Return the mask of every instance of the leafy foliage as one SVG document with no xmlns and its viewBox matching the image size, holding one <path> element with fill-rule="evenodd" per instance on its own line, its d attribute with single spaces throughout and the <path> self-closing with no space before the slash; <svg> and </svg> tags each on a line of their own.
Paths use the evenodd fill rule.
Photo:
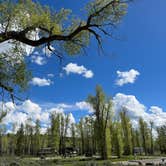
<svg viewBox="0 0 166 166">
<path fill-rule="evenodd" d="M 102 45 L 101 38 L 103 34 L 110 37 L 112 32 L 112 31 L 126 13 L 127 9 L 127 1 L 121 0 L 96 0 L 89 2 L 85 8 L 87 14 L 87 18 L 83 19 L 74 17 L 71 13 L 71 10 L 66 9 L 62 9 L 58 11 L 55 9 L 51 9 L 47 6 L 45 6 L 31 0 L 20 0 L 16 1 L 6 0 L 0 0 L 0 43 L 7 42 L 12 42 L 13 48 L 4 53 L 0 55 L 0 87 L 2 88 L 11 94 L 15 88 L 15 86 L 20 89 L 25 89 L 26 86 L 30 77 L 29 73 L 27 70 L 25 60 L 25 53 L 26 55 L 25 45 L 31 46 L 35 48 L 40 46 L 43 47 L 47 47 L 52 53 L 62 59 L 64 53 L 68 55 L 77 55 L 85 52 L 85 48 L 89 45 L 92 35 L 97 41 L 100 46 Z M 21 63 L 14 63 L 18 61 Z"/>
<path fill-rule="evenodd" d="M 90 95 L 88 98 L 88 101 L 92 106 L 95 111 L 94 113 L 95 115 L 95 126 L 94 126 L 96 133 L 97 141 L 97 145 L 100 150 L 101 156 L 103 159 L 107 159 L 107 141 L 106 139 L 107 135 L 105 134 L 107 134 L 106 130 L 107 132 L 108 123 L 111 117 L 112 105 L 112 101 L 109 99 L 107 99 L 101 87 L 99 86 L 97 86 L 96 89 L 96 95 L 94 96 Z"/>
<path fill-rule="evenodd" d="M 11 53 L 7 52 L 9 53 L 4 53 L 0 54 L 0 87 L 5 90 L 9 91 L 12 98 L 14 99 L 14 96 L 13 91 L 14 93 L 14 88 L 16 88 L 20 91 L 24 90 L 26 89 L 28 85 L 28 81 L 30 80 L 31 76 L 30 71 L 28 71 L 24 60 L 21 56 L 17 56 L 9 55 Z M 2 90 L 2 98 L 4 94 Z"/>
</svg>

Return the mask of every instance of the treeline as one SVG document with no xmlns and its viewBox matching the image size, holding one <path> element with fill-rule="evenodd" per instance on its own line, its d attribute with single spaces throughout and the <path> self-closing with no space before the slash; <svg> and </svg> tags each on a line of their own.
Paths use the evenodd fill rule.
<svg viewBox="0 0 166 166">
<path fill-rule="evenodd" d="M 134 155 L 136 149 L 143 149 L 143 154 L 148 155 L 152 155 L 156 153 L 166 154 L 166 125 L 155 128 L 153 122 L 147 123 L 144 119 L 140 118 L 137 127 L 133 126 L 125 108 L 122 108 L 118 117 L 113 116 L 113 105 L 111 100 L 106 97 L 101 87 L 97 86 L 95 96 L 90 95 L 87 100 L 90 103 L 94 110 L 93 114 L 80 119 L 79 123 L 71 123 L 69 114 L 67 115 L 60 113 L 53 113 L 50 118 L 50 125 L 45 133 L 41 133 L 41 125 L 39 120 L 35 121 L 35 126 L 30 119 L 25 124 L 20 126 L 16 133 L 6 134 L 6 130 L 1 127 L 0 136 L 0 153 L 7 155 L 32 155 L 36 156 L 41 148 L 50 147 L 56 149 L 59 155 L 63 155 L 65 147 L 71 147 L 78 150 L 78 155 L 84 155 L 88 156 L 93 155 L 100 155 L 102 159 L 106 159 L 112 155 L 117 155 L 119 158 L 123 155 Z M 157 135 L 154 137 L 153 131 L 156 131 Z"/>
</svg>

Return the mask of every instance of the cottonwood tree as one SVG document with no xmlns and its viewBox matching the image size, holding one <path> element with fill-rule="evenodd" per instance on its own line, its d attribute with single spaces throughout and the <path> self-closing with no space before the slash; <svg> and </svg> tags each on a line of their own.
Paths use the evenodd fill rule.
<svg viewBox="0 0 166 166">
<path fill-rule="evenodd" d="M 88 100 L 86 100 L 90 103 L 94 110 L 95 120 L 94 129 L 95 127 L 96 134 L 96 138 L 99 151 L 102 159 L 107 159 L 107 147 L 106 136 L 106 132 L 108 125 L 109 120 L 112 112 L 111 113 L 112 107 L 112 103 L 111 99 L 107 99 L 107 98 L 104 93 L 101 87 L 99 86 L 96 87 L 96 92 L 95 96 L 89 95 Z"/>
<path fill-rule="evenodd" d="M 59 154 L 60 154 L 64 156 L 66 155 L 66 150 L 65 152 L 66 148 L 66 140 L 68 132 L 70 120 L 69 117 L 69 113 L 68 115 L 60 114 L 60 133 L 59 148 Z"/>
<path fill-rule="evenodd" d="M 164 125 L 162 126 L 157 128 L 158 137 L 157 138 L 157 143 L 159 146 L 159 151 L 160 149 L 161 154 L 166 154 L 166 125 Z"/>
<path fill-rule="evenodd" d="M 25 144 L 24 130 L 24 126 L 22 123 L 21 125 L 18 131 L 17 130 L 16 139 L 17 139 L 16 144 L 16 154 L 19 155 L 23 155 L 24 153 L 24 148 L 25 146 L 24 142 Z"/>
<path fill-rule="evenodd" d="M 41 147 L 41 136 L 40 132 L 41 126 L 40 127 L 40 122 L 37 118 L 35 125 L 34 134 L 34 153 L 36 156 L 38 152 Z"/>
<path fill-rule="evenodd" d="M 81 118 L 77 127 L 78 134 L 80 138 L 80 147 L 79 145 L 80 151 L 80 153 L 82 156 L 85 152 L 85 141 L 84 128 L 84 122 L 83 118 Z"/>
<path fill-rule="evenodd" d="M 142 144 L 143 149 L 144 147 L 145 155 L 147 155 L 151 150 L 151 144 L 150 129 L 148 128 L 148 124 L 141 118 L 139 120 L 139 127 L 141 136 Z"/>
<path fill-rule="evenodd" d="M 76 127 L 74 123 L 72 123 L 71 126 L 70 131 L 71 129 L 71 135 L 72 141 L 71 139 L 72 144 L 71 142 L 73 148 L 76 148 Z"/>
<path fill-rule="evenodd" d="M 120 122 L 116 121 L 114 121 L 111 126 L 111 130 L 112 144 L 114 154 L 118 156 L 118 158 L 121 158 L 124 150 L 123 149 L 124 145 L 123 143 L 122 128 L 122 124 Z"/>
<path fill-rule="evenodd" d="M 132 153 L 132 148 L 133 150 L 132 143 L 132 133 L 131 133 L 132 131 L 130 119 L 127 115 L 126 113 L 127 113 L 125 108 L 124 107 L 122 112 L 120 112 L 121 123 L 122 125 L 122 129 L 124 144 L 124 154 L 127 155 L 131 155 Z"/>
<path fill-rule="evenodd" d="M 150 130 L 151 144 L 151 152 L 149 153 L 153 154 L 154 152 L 154 145 L 153 132 L 154 122 L 152 121 L 150 121 Z"/>
<path fill-rule="evenodd" d="M 51 118 L 51 125 L 49 131 L 49 142 L 48 140 L 49 147 L 55 148 L 58 152 L 59 148 L 59 144 L 60 136 L 60 117 L 61 115 L 57 113 L 53 113 L 55 114 L 52 114 L 50 120 Z"/>
<path fill-rule="evenodd" d="M 24 89 L 29 81 L 29 72 L 28 74 L 25 61 L 26 49 L 27 46 L 31 46 L 33 49 L 39 47 L 44 47 L 55 55 L 61 59 L 64 54 L 70 55 L 74 55 L 79 54 L 89 45 L 91 37 L 95 38 L 101 48 L 102 42 L 101 38 L 104 35 L 112 37 L 112 33 L 123 17 L 126 13 L 127 9 L 127 3 L 132 0 L 95 0 L 91 1 L 86 5 L 85 10 L 86 15 L 85 19 L 80 18 L 72 16 L 71 11 L 67 9 L 55 10 L 50 9 L 48 6 L 44 6 L 31 0 L 20 0 L 16 1 L 8 0 L 0 0 L 0 44 L 10 43 L 12 49 L 0 53 L 0 86 L 2 90 L 8 92 L 11 97 L 14 98 L 14 90 L 16 85 L 19 88 Z"/>
</svg>

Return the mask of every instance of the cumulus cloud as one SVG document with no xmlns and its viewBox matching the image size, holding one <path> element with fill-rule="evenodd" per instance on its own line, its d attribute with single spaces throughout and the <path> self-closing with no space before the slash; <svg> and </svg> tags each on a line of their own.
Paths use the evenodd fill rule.
<svg viewBox="0 0 166 166">
<path fill-rule="evenodd" d="M 69 117 L 70 122 L 69 126 L 76 121 L 73 115 L 74 115 L 74 111 L 86 111 L 87 113 L 91 113 L 94 111 L 90 104 L 85 101 L 80 101 L 73 104 L 59 103 L 49 103 L 46 107 L 46 104 L 38 104 L 30 100 L 25 100 L 22 104 L 16 105 L 11 102 L 8 102 L 4 104 L 5 108 L 7 108 L 8 112 L 7 116 L 3 119 L 2 123 L 7 125 L 8 126 L 13 123 L 17 125 L 18 127 L 21 123 L 25 124 L 29 118 L 31 118 L 34 126 L 35 121 L 38 119 L 40 120 L 42 128 L 42 133 L 46 132 L 46 128 L 50 126 L 50 115 L 53 114 L 61 114 L 65 117 L 67 112 Z M 120 112 L 124 110 L 125 109 L 127 114 L 131 119 L 133 126 L 137 127 L 139 118 L 141 117 L 148 123 L 153 120 L 155 127 L 157 127 L 166 124 L 166 112 L 161 108 L 157 106 L 152 106 L 148 108 L 143 104 L 133 95 L 128 95 L 120 93 L 117 93 L 113 98 L 114 114 L 114 118 L 118 118 Z M 10 128 L 7 129 L 10 131 Z"/>
<path fill-rule="evenodd" d="M 50 73 L 46 75 L 49 77 L 52 78 L 54 77 L 54 74 Z"/>
<path fill-rule="evenodd" d="M 145 113 L 146 107 L 137 100 L 135 96 L 131 95 L 126 95 L 121 93 L 117 93 L 119 94 L 116 94 L 113 98 L 114 107 L 116 115 L 120 114 L 118 113 L 120 112 L 124 109 L 128 110 L 127 111 L 127 113 L 130 117 L 134 118 L 138 118 Z"/>
<path fill-rule="evenodd" d="M 81 110 L 86 110 L 90 113 L 94 112 L 94 111 L 90 104 L 84 101 L 80 101 L 82 102 L 76 102 L 76 104 L 75 104 L 78 109 Z"/>
<path fill-rule="evenodd" d="M 32 85 L 41 87 L 44 86 L 50 86 L 53 82 L 49 79 L 41 78 L 37 77 L 33 77 L 35 78 L 32 78 L 31 82 L 30 82 Z"/>
<path fill-rule="evenodd" d="M 44 65 L 46 62 L 44 58 L 40 56 L 33 55 L 31 59 L 32 62 L 37 64 L 40 65 Z"/>
<path fill-rule="evenodd" d="M 30 100 L 25 100 L 22 104 L 18 105 L 15 105 L 11 102 L 5 103 L 5 105 L 9 110 L 7 116 L 3 119 L 2 123 L 7 125 L 8 126 L 12 124 L 15 124 L 17 129 L 19 128 L 20 124 L 24 124 L 29 122 L 33 125 L 35 125 L 35 122 L 37 119 L 40 120 L 42 127 L 42 132 L 43 134 L 46 130 L 46 128 L 50 126 L 50 115 L 53 114 L 60 114 L 65 117 L 65 109 L 67 105 L 62 104 L 56 104 L 60 106 L 61 105 L 61 109 L 60 107 L 56 107 L 48 109 L 42 108 L 39 104 L 35 103 Z M 75 119 L 72 113 L 70 113 L 68 114 L 69 118 L 69 125 L 70 127 L 72 123 L 75 123 Z M 9 127 L 8 132 L 12 132 Z M 29 121 L 30 118 L 33 121 Z"/>
<path fill-rule="evenodd" d="M 81 75 L 86 78 L 92 78 L 94 75 L 92 71 L 90 70 L 89 70 L 82 65 L 80 66 L 75 63 L 71 63 L 67 64 L 64 68 L 63 66 L 63 70 L 65 70 L 68 75 L 71 73 L 77 74 Z"/>
<path fill-rule="evenodd" d="M 134 126 L 136 126 L 138 125 L 138 121 L 141 116 L 148 124 L 151 121 L 153 121 L 155 126 L 160 126 L 166 124 L 166 112 L 161 108 L 157 106 L 151 106 L 149 109 L 144 105 L 138 101 L 138 100 L 135 96 L 131 95 L 127 95 L 119 93 L 118 94 L 117 93 L 113 99 L 115 115 L 116 118 L 119 114 L 119 112 L 123 111 L 123 109 L 125 109 L 127 114 L 131 119 L 132 122 Z"/>
<path fill-rule="evenodd" d="M 116 81 L 116 85 L 121 86 L 125 85 L 123 84 L 134 83 L 138 75 L 139 77 L 140 73 L 136 70 L 132 69 L 131 70 L 122 72 L 121 71 L 117 71 L 117 77 L 118 77 Z"/>
<path fill-rule="evenodd" d="M 34 103 L 30 100 L 28 100 L 24 101 L 21 105 L 14 105 L 13 103 L 13 107 L 11 103 L 10 102 L 10 106 L 8 107 L 10 110 L 7 115 L 3 120 L 3 123 L 8 124 L 12 123 L 20 125 L 22 123 L 24 124 L 28 118 L 30 118 L 34 120 L 36 119 L 40 119 L 41 109 L 41 108 L 38 104 Z"/>
<path fill-rule="evenodd" d="M 17 105 L 17 109 L 21 110 L 28 114 L 28 113 L 33 114 L 40 114 L 41 110 L 41 108 L 38 104 L 34 103 L 30 100 L 25 100 L 27 101 L 24 101 L 22 105 L 18 106 Z"/>
</svg>

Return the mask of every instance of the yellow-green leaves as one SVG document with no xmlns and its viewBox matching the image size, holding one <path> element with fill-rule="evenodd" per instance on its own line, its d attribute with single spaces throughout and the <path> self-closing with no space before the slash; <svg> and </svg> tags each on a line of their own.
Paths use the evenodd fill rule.
<svg viewBox="0 0 166 166">
<path fill-rule="evenodd" d="M 34 29 L 40 27 L 44 28 L 45 29 L 53 34 L 60 34 L 61 32 L 61 25 L 57 24 L 59 23 L 55 21 L 57 16 L 50 12 L 52 11 L 46 6 L 41 6 L 40 4 L 32 2 L 31 0 L 25 0 L 24 2 L 20 1 L 16 3 L 12 2 L 11 1 L 7 2 L 0 3 L 0 11 L 1 15 L 0 20 L 0 24 L 3 24 L 4 26 L 4 30 L 7 25 L 8 30 L 23 30 L 27 28 L 28 27 L 34 27 Z"/>
<path fill-rule="evenodd" d="M 110 22 L 113 24 L 115 24 L 119 22 L 123 15 L 124 16 L 126 14 L 127 6 L 127 4 L 123 2 L 119 1 L 116 2 L 115 0 L 94 0 L 94 1 L 89 3 L 86 8 L 89 16 L 92 15 L 93 15 L 92 19 L 92 23 L 99 24 L 101 25 Z"/>
</svg>

